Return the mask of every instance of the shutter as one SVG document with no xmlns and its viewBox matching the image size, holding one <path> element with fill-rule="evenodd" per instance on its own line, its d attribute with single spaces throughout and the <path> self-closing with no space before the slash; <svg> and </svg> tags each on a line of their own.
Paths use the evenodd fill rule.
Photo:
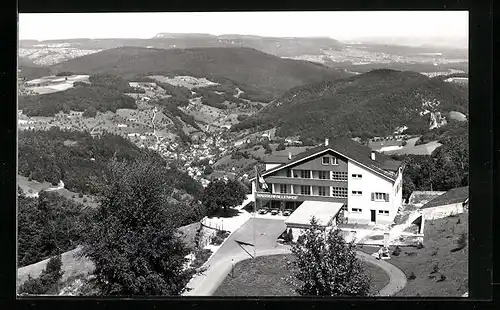
<svg viewBox="0 0 500 310">
<path fill-rule="evenodd" d="M 375 193 L 371 193 L 371 201 L 374 201 L 375 199 Z"/>
<path fill-rule="evenodd" d="M 389 194 L 386 193 L 385 196 L 385 201 L 388 202 L 389 202 Z"/>
</svg>

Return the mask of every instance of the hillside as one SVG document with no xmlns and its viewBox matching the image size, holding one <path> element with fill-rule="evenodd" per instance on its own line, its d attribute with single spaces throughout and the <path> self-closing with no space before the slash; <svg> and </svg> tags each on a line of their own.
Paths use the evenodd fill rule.
<svg viewBox="0 0 500 310">
<path fill-rule="evenodd" d="M 406 72 L 382 69 L 335 81 L 328 81 L 296 87 L 290 90 L 258 113 L 232 128 L 233 132 L 245 129 L 261 130 L 277 126 L 277 135 L 283 137 L 299 135 L 304 138 L 322 139 L 326 136 L 344 135 L 357 136 L 380 136 L 392 134 L 398 126 L 407 126 L 409 131 L 421 133 L 429 130 L 430 117 L 438 112 L 443 115 L 448 112 L 455 111 L 467 114 L 468 99 L 465 92 L 458 89 L 449 83 L 427 77 L 415 72 Z"/>
<path fill-rule="evenodd" d="M 276 96 L 291 88 L 301 85 L 327 80 L 331 80 L 348 76 L 344 71 L 330 68 L 320 64 L 298 60 L 284 59 L 249 48 L 215 48 L 165 49 L 130 47 L 121 47 L 103 51 L 77 58 L 52 66 L 54 72 L 68 71 L 73 72 L 86 72 L 90 73 L 107 72 L 114 73 L 126 77 L 141 74 L 179 74 L 210 78 L 222 77 L 257 88 L 264 93 L 268 93 Z"/>
<path fill-rule="evenodd" d="M 169 169 L 171 179 L 166 179 L 165 183 L 180 191 L 180 198 L 184 192 L 197 197 L 202 189 L 200 184 L 195 181 L 185 173 L 179 171 L 175 168 L 169 168 L 166 162 L 156 153 L 138 147 L 128 140 L 116 135 L 104 133 L 100 138 L 93 138 L 88 132 L 66 131 L 56 128 L 52 128 L 46 131 L 19 131 L 18 144 L 19 155 L 18 168 L 19 174 L 40 182 L 46 181 L 56 184 L 63 179 L 66 188 L 75 192 L 89 194 L 95 193 L 107 170 L 107 163 L 114 157 L 120 160 L 140 160 L 145 156 L 153 156 L 156 161 L 165 163 L 165 169 Z"/>
<path fill-rule="evenodd" d="M 23 110 L 23 113 L 29 116 L 53 116 L 61 111 L 67 113 L 71 110 L 82 112 L 89 108 L 93 108 L 101 112 L 110 111 L 114 112 L 118 109 L 123 108 L 135 109 L 136 105 L 134 99 L 116 90 L 98 86 L 93 86 L 81 85 L 65 91 L 35 96 L 19 96 L 18 103 L 18 109 Z"/>
</svg>

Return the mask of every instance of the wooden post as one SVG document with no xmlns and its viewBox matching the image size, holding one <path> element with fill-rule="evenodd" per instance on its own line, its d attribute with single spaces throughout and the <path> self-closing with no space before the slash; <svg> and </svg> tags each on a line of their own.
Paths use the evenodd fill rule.
<svg viewBox="0 0 500 310">
<path fill-rule="evenodd" d="M 254 253 L 253 257 L 255 260 L 256 252 L 256 241 L 255 222 L 257 206 L 257 196 L 256 194 L 259 188 L 258 183 L 259 185 L 258 168 L 258 164 L 256 164 L 255 169 L 256 183 L 254 195 L 254 199 L 253 218 L 253 247 Z"/>
</svg>

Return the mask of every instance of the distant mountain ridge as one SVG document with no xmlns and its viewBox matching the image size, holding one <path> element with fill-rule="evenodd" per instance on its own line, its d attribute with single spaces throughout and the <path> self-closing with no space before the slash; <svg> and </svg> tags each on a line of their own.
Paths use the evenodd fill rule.
<svg viewBox="0 0 500 310">
<path fill-rule="evenodd" d="M 301 85 L 351 76 L 348 73 L 316 63 L 298 60 L 285 59 L 262 52 L 252 48 L 201 48 L 179 49 L 165 49 L 134 47 L 119 47 L 72 59 L 52 66 L 53 72 L 62 72 L 98 73 L 105 72 L 112 73 L 127 77 L 135 76 L 139 74 L 168 74 L 189 75 L 197 77 L 218 77 L 230 79 L 236 82 L 248 85 L 275 96 L 281 94 L 291 88 Z"/>
<path fill-rule="evenodd" d="M 451 111 L 457 111 L 467 114 L 467 92 L 439 79 L 432 79 L 415 72 L 405 72 L 386 69 L 382 69 L 335 81 L 326 81 L 295 87 L 284 94 L 257 114 L 238 125 L 234 126 L 233 131 L 248 129 L 258 130 L 277 127 L 276 134 L 282 137 L 299 135 L 304 138 L 321 139 L 327 136 L 345 135 L 350 136 L 379 136 L 391 134 L 399 126 L 407 126 L 411 130 L 422 133 L 428 131 L 431 114 L 445 115 Z"/>
<path fill-rule="evenodd" d="M 80 39 L 65 39 L 38 41 L 30 40 L 20 40 L 20 48 L 31 48 L 40 44 L 44 45 L 68 43 L 73 47 L 77 47 L 83 49 L 108 49 L 129 46 L 161 48 L 165 49 L 174 48 L 218 47 L 245 47 L 254 48 L 266 53 L 282 57 L 292 57 L 301 55 L 318 53 L 323 49 L 341 49 L 344 45 L 335 39 L 324 37 L 303 37 L 292 38 L 266 37 L 242 35 L 231 34 L 218 36 L 209 34 L 191 33 L 159 33 L 152 38 L 146 39 L 123 38 L 93 39 L 82 38 Z"/>
</svg>

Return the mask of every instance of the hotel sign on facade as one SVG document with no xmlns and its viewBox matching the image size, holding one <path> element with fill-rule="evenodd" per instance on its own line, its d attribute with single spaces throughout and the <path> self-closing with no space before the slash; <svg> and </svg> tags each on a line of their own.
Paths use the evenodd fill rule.
<svg viewBox="0 0 500 310">
<path fill-rule="evenodd" d="M 257 199 L 272 200 L 291 201 L 293 201 L 298 200 L 299 196 L 295 195 L 283 194 L 260 193 L 258 192 L 256 193 L 255 194 Z"/>
</svg>

